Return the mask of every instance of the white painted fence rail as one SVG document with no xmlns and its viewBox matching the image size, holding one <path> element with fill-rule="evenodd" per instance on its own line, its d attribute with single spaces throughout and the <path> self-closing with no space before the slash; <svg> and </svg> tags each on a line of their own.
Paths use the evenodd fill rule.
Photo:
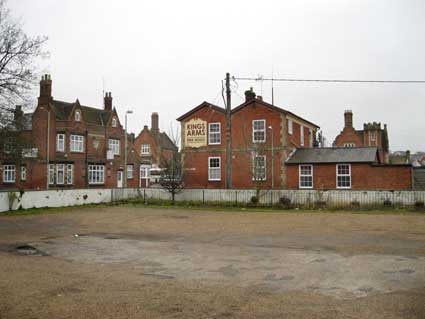
<svg viewBox="0 0 425 319">
<path fill-rule="evenodd" d="M 8 211 L 12 202 L 11 210 L 50 207 L 60 207 L 100 203 L 108 203 L 121 200 L 136 198 L 147 200 L 151 199 L 170 200 L 172 195 L 163 189 L 139 189 L 128 188 L 124 189 L 81 189 L 37 191 L 26 191 L 22 194 L 15 192 L 15 198 L 11 202 L 10 192 L 0 192 L 0 212 Z M 425 202 L 425 191 L 368 191 L 336 190 L 326 191 L 304 190 L 276 190 L 264 192 L 260 199 L 260 203 L 264 205 L 278 204 L 284 198 L 294 206 L 315 206 L 320 203 L 332 207 L 357 206 L 380 206 L 386 204 L 401 206 L 412 206 L 418 203 Z M 238 190 L 186 189 L 176 195 L 176 201 L 190 201 L 208 204 L 248 204 L 255 195 L 255 190 Z"/>
</svg>

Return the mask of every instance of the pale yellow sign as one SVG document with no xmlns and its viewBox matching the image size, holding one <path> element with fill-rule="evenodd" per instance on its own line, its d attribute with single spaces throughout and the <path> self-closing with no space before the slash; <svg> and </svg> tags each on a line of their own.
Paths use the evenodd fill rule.
<svg viewBox="0 0 425 319">
<path fill-rule="evenodd" d="M 199 148 L 207 145 L 207 122 L 202 120 L 198 118 L 195 118 L 185 123 L 185 146 L 188 147 Z"/>
</svg>

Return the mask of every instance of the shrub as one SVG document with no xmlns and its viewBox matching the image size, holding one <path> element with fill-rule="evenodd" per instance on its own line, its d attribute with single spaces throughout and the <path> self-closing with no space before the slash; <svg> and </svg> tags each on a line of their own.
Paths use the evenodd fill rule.
<svg viewBox="0 0 425 319">
<path fill-rule="evenodd" d="M 279 198 L 279 203 L 281 207 L 286 208 L 290 208 L 292 207 L 291 200 L 290 198 L 283 196 Z"/>
<path fill-rule="evenodd" d="M 383 203 L 385 207 L 391 207 L 392 205 L 392 204 L 391 200 L 387 199 L 385 199 Z"/>
<path fill-rule="evenodd" d="M 250 202 L 254 205 L 257 205 L 259 202 L 259 200 L 257 196 L 252 196 L 250 201 L 252 201 Z"/>
<path fill-rule="evenodd" d="M 423 210 L 425 207 L 425 205 L 423 201 L 416 201 L 414 205 L 415 209 L 419 210 Z"/>
</svg>

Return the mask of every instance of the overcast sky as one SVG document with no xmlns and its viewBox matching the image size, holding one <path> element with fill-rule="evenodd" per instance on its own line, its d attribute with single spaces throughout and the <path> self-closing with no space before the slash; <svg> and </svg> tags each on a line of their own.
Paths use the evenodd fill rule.
<svg viewBox="0 0 425 319">
<path fill-rule="evenodd" d="M 425 0 L 344 0 L 278 1 L 216 0 L 212 1 L 74 0 L 8 0 L 13 14 L 22 19 L 26 31 L 32 35 L 45 35 L 49 37 L 47 49 L 51 54 L 50 58 L 41 62 L 39 69 L 52 75 L 54 99 L 74 101 L 78 98 L 83 105 L 102 107 L 102 90 L 111 91 L 122 122 L 125 109 L 132 109 L 135 113 L 129 117 L 129 130 L 138 133 L 146 123 L 150 125 L 150 113 L 155 111 L 159 112 L 161 129 L 168 132 L 172 123 L 176 127 L 176 118 L 205 100 L 223 106 L 221 95 L 221 82 L 227 71 L 236 76 L 271 76 L 273 71 L 275 77 L 339 79 L 425 80 Z M 360 130 L 365 122 L 377 121 L 388 124 L 390 145 L 391 150 L 425 150 L 425 84 L 341 84 L 287 83 L 275 83 L 275 104 L 291 111 L 321 126 L 327 139 L 332 142 L 343 126 L 344 109 L 353 109 L 355 127 Z M 267 101 L 271 102 L 270 82 L 239 82 L 234 86 L 233 107 L 241 103 L 244 92 L 250 86 Z"/>
</svg>

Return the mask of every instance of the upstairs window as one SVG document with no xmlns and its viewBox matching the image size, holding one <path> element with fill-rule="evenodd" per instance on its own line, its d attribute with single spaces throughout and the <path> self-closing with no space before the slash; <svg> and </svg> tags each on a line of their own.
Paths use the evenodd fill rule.
<svg viewBox="0 0 425 319">
<path fill-rule="evenodd" d="M 65 150 L 65 134 L 61 133 L 59 134 L 57 134 L 56 145 L 56 151 L 59 152 L 64 152 Z"/>
<path fill-rule="evenodd" d="M 150 144 L 142 144 L 141 147 L 141 155 L 150 155 Z"/>
<path fill-rule="evenodd" d="M 337 188 L 345 188 L 343 189 L 351 188 L 351 165 L 349 164 L 338 164 L 336 168 L 337 174 Z"/>
<path fill-rule="evenodd" d="M 299 188 L 313 188 L 313 169 L 312 165 L 300 165 L 299 168 Z"/>
<path fill-rule="evenodd" d="M 254 155 L 253 160 L 253 180 L 256 181 L 265 181 L 266 179 L 266 156 L 264 155 Z"/>
<path fill-rule="evenodd" d="M 111 151 L 113 155 L 120 155 L 120 140 L 116 139 L 109 139 L 108 143 L 108 147 L 110 151 Z"/>
<path fill-rule="evenodd" d="M 216 145 L 221 144 L 221 124 L 219 123 L 209 123 L 209 144 L 212 145 Z"/>
<path fill-rule="evenodd" d="M 117 127 L 117 120 L 114 116 L 112 119 L 112 127 Z"/>
<path fill-rule="evenodd" d="M 70 138 L 70 151 L 73 152 L 83 152 L 84 150 L 84 136 L 80 135 L 71 135 Z"/>
<path fill-rule="evenodd" d="M 266 141 L 266 121 L 264 120 L 253 120 L 252 125 L 252 131 L 253 143 L 261 143 Z"/>
<path fill-rule="evenodd" d="M 3 165 L 3 182 L 6 183 L 14 183 L 16 179 L 16 166 L 14 165 Z"/>
<path fill-rule="evenodd" d="M 208 180 L 211 181 L 220 181 L 221 179 L 221 158 L 219 157 L 209 157 L 208 160 L 209 161 L 208 166 Z"/>
<path fill-rule="evenodd" d="M 304 146 L 304 126 L 302 125 L 300 125 L 300 146 Z"/>
<path fill-rule="evenodd" d="M 75 113 L 75 121 L 80 122 L 81 120 L 81 115 L 80 111 L 77 110 Z"/>
<path fill-rule="evenodd" d="M 292 135 L 293 133 L 293 124 L 292 120 L 288 120 L 288 134 Z"/>
</svg>

